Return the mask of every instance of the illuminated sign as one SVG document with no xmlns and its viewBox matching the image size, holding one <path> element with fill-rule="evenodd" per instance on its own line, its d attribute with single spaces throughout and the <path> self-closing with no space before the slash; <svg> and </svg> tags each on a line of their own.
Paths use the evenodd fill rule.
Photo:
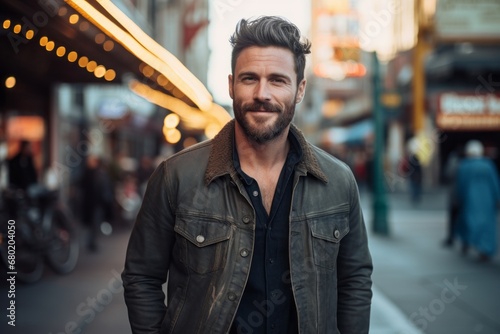
<svg viewBox="0 0 500 334">
<path fill-rule="evenodd" d="M 500 40 L 500 2 L 497 0 L 440 0 L 436 2 L 435 29 L 437 38 L 443 40 L 465 41 L 496 40 Z"/>
<path fill-rule="evenodd" d="M 500 130 L 500 94 L 476 94 L 454 93 L 442 93 L 438 98 L 438 111 L 436 115 L 436 122 L 438 127 L 445 130 L 470 131 Z"/>
</svg>

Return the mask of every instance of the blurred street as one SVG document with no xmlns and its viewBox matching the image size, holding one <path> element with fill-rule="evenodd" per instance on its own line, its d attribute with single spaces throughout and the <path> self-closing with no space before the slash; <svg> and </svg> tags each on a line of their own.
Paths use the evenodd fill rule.
<svg viewBox="0 0 500 334">
<path fill-rule="evenodd" d="M 464 258 L 460 255 L 458 242 L 453 249 L 441 247 L 446 229 L 446 190 L 441 188 L 426 191 L 420 204 L 413 207 L 407 193 L 388 193 L 390 237 L 375 235 L 371 232 L 371 195 L 362 190 L 361 197 L 370 234 L 370 244 L 374 262 L 374 293 L 371 334 L 405 334 L 418 333 L 441 334 L 491 334 L 500 332 L 500 322 L 496 316 L 500 305 L 500 291 L 497 286 L 500 279 L 500 263 L 498 254 L 491 263 L 477 263 L 473 253 Z M 67 276 L 59 276 L 47 271 L 41 282 L 30 285 L 16 285 L 16 329 L 6 325 L 5 317 L 1 324 L 1 333 L 45 334 L 76 333 L 104 334 L 113 333 L 130 333 L 119 275 L 122 269 L 129 230 L 121 228 L 108 237 L 101 236 L 100 242 L 102 246 L 98 253 L 90 253 L 82 249 L 82 255 L 75 271 Z M 2 285 L 1 295 L 6 296 L 6 288 Z M 4 311 L 6 307 L 2 301 L 1 307 Z"/>
<path fill-rule="evenodd" d="M 500 241 L 500 217 L 492 224 L 500 191 L 492 177 L 500 168 L 500 0 L 377 0 L 363 1 L 285 0 L 277 1 L 191 0 L 46 0 L 28 1 L 0 0 L 0 217 L 0 241 L 3 248 L 16 237 L 17 265 L 24 250 L 33 284 L 10 280 L 3 265 L 0 275 L 0 334 L 131 334 L 121 279 L 128 239 L 150 175 L 162 160 L 191 146 L 213 138 L 234 116 L 233 98 L 227 91 L 236 87 L 227 76 L 233 72 L 230 38 L 241 19 L 274 14 L 291 20 L 312 43 L 304 73 L 308 86 L 303 100 L 295 105 L 293 121 L 309 142 L 349 165 L 358 183 L 374 265 L 371 334 L 500 334 L 500 249 L 488 262 L 478 262 L 480 254 L 487 259 L 496 243 L 483 237 L 496 228 L 496 241 Z M 472 244 L 489 244 L 478 254 L 472 247 L 465 256 L 459 239 L 450 247 L 443 246 L 447 235 L 449 185 L 457 185 L 454 212 L 467 212 L 467 236 Z M 71 273 L 62 276 L 47 268 L 38 282 L 39 270 L 29 264 L 44 254 L 67 254 L 75 255 L 60 257 L 59 270 Z M 470 161 L 480 162 L 478 171 L 487 165 L 491 175 L 471 173 Z M 14 227 L 10 217 L 22 217 L 28 224 Z M 72 271 L 76 258 L 75 238 L 81 242 L 78 263 Z M 74 233 L 65 216 L 74 218 L 79 233 Z M 4 251 L 4 262 L 14 262 Z M 30 188 L 44 191 L 32 194 Z"/>
<path fill-rule="evenodd" d="M 370 243 L 374 264 L 373 282 L 381 294 L 396 306 L 407 322 L 411 321 L 422 332 L 432 334 L 491 334 L 500 332 L 500 322 L 497 317 L 500 306 L 500 290 L 497 285 L 500 280 L 500 264 L 498 253 L 491 263 L 478 263 L 473 252 L 466 257 L 461 257 L 459 241 L 453 248 L 443 248 L 442 243 L 446 236 L 447 202 L 447 192 L 443 187 L 424 192 L 421 204 L 413 205 L 409 200 L 409 194 L 398 192 L 388 194 L 390 237 L 374 235 L 370 228 Z M 376 309 L 377 305 L 373 304 L 372 325 L 373 333 L 409 333 L 404 331 L 392 331 L 381 323 L 381 331 L 376 330 L 376 325 L 381 322 L 386 322 L 385 313 Z M 371 195 L 363 192 L 361 196 L 366 221 L 370 225 L 371 215 Z M 378 312 L 382 319 L 377 319 Z"/>
<path fill-rule="evenodd" d="M 5 334 L 16 333 L 30 334 L 91 333 L 97 334 L 116 333 L 126 334 L 131 333 L 126 312 L 120 275 L 123 268 L 126 246 L 128 241 L 129 231 L 122 229 L 107 237 L 101 235 L 99 252 L 93 254 L 82 247 L 79 262 L 75 270 L 70 274 L 63 276 L 56 275 L 48 269 L 40 282 L 28 285 L 17 283 L 16 288 L 16 328 L 7 325 L 5 314 L 7 298 L 7 289 L 3 283 L 1 288 L 2 302 L 2 322 L 0 326 L 0 332 Z M 6 273 L 2 272 L 2 282 L 5 282 L 3 277 Z"/>
</svg>

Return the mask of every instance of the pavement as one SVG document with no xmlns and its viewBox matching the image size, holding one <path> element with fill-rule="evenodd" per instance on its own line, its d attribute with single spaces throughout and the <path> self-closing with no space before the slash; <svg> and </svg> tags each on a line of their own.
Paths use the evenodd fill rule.
<svg viewBox="0 0 500 334">
<path fill-rule="evenodd" d="M 489 263 L 477 263 L 474 252 L 465 257 L 460 254 L 458 242 L 453 248 L 445 248 L 441 245 L 446 233 L 446 189 L 432 189 L 425 192 L 421 203 L 414 205 L 408 200 L 408 194 L 401 192 L 387 193 L 389 235 L 385 236 L 374 233 L 371 222 L 372 212 L 372 198 L 369 192 L 362 191 L 360 196 L 369 234 L 369 241 L 374 264 L 373 280 L 374 284 L 370 334 L 415 334 L 419 333 L 440 334 L 487 334 L 500 333 L 500 321 L 498 316 L 500 308 L 500 260 L 498 256 Z M 88 253 L 83 249 L 77 269 L 64 277 L 47 270 L 41 282 L 28 285 L 16 284 L 16 327 L 8 326 L 4 314 L 0 323 L 0 333 L 45 334 L 107 334 L 112 333 L 131 334 L 129 327 L 119 274 L 123 267 L 124 255 L 130 229 L 115 229 L 112 235 L 100 238 L 100 249 L 98 253 Z M 2 315 L 6 311 L 7 287 L 2 283 L 0 290 Z"/>
<path fill-rule="evenodd" d="M 370 334 L 412 333 L 449 334 L 489 334 L 500 333 L 500 259 L 498 255 L 488 263 L 479 263 L 473 250 L 466 256 L 461 255 L 459 240 L 450 248 L 443 247 L 447 229 L 447 191 L 443 188 L 426 190 L 420 203 L 414 205 L 409 199 L 409 195 L 401 191 L 387 194 L 389 235 L 381 235 L 373 232 L 372 216 L 372 194 L 362 191 L 360 196 L 369 234 L 369 240 L 374 266 L 373 279 L 374 293 Z M 497 231 L 497 241 L 500 237 Z"/>
</svg>

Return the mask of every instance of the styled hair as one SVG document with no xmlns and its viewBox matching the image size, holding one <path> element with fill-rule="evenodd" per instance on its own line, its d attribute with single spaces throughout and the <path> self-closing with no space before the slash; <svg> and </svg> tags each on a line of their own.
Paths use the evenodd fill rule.
<svg viewBox="0 0 500 334">
<path fill-rule="evenodd" d="M 305 55 L 310 53 L 311 44 L 309 40 L 301 37 L 300 31 L 296 25 L 283 18 L 275 16 L 261 16 L 253 20 L 247 20 L 243 19 L 238 22 L 234 33 L 229 40 L 233 48 L 231 62 L 232 73 L 234 74 L 237 59 L 242 51 L 246 48 L 254 46 L 265 47 L 272 46 L 285 48 L 291 51 L 294 55 L 295 69 L 297 76 L 297 85 L 301 82 L 304 77 L 304 72 L 306 60 Z"/>
<path fill-rule="evenodd" d="M 484 150 L 484 148 L 481 142 L 477 140 L 471 140 L 466 143 L 465 150 L 466 156 L 471 157 L 479 157 L 483 156 Z"/>
</svg>

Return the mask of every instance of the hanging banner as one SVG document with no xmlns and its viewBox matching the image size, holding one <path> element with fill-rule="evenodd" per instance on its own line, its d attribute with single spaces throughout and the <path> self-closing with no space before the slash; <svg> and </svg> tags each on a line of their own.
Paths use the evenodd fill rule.
<svg viewBox="0 0 500 334">
<path fill-rule="evenodd" d="M 439 40 L 448 41 L 470 42 L 481 41 L 500 41 L 500 1 L 496 0 L 440 0 L 436 2 L 435 25 L 435 30 L 436 36 Z"/>
</svg>

